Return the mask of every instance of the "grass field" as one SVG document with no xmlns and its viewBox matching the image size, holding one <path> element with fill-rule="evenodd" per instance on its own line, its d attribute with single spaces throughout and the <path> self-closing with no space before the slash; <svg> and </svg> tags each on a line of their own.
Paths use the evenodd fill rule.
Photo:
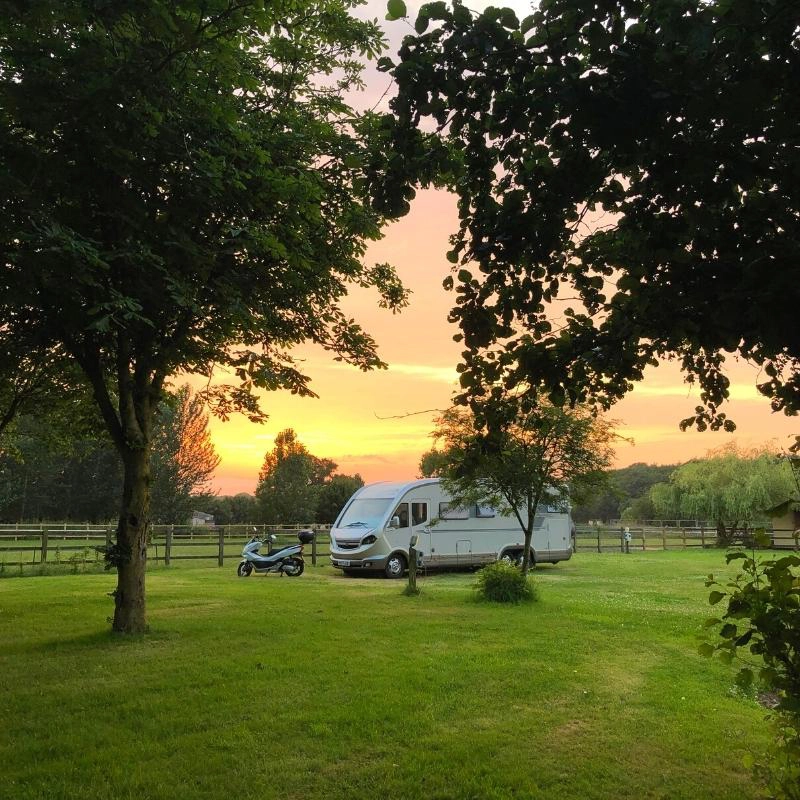
<svg viewBox="0 0 800 800">
<path fill-rule="evenodd" d="M 722 551 L 587 555 L 537 570 L 541 602 L 523 607 L 500 607 L 472 601 L 473 574 L 439 574 L 421 579 L 422 596 L 403 598 L 400 583 L 379 579 L 348 579 L 328 568 L 310 569 L 296 580 L 271 575 L 237 579 L 234 567 L 156 568 L 148 576 L 150 635 L 120 640 L 107 632 L 114 576 L 86 574 L 0 580 L 0 798 L 29 798 L 299 798 L 409 798 L 499 800 L 510 798 L 751 798 L 759 794 L 741 758 L 768 750 L 771 735 L 759 704 L 732 691 L 731 668 L 696 655 L 708 613 L 703 576 L 725 570 Z"/>
</svg>

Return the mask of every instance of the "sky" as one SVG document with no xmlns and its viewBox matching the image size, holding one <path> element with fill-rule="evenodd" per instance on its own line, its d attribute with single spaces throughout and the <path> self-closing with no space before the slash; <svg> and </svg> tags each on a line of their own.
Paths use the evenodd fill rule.
<svg viewBox="0 0 800 800">
<path fill-rule="evenodd" d="M 384 239 L 371 245 L 365 257 L 366 263 L 392 262 L 405 285 L 412 290 L 410 306 L 397 315 L 378 307 L 377 292 L 354 288 L 343 307 L 377 340 L 380 356 L 390 368 L 366 373 L 336 362 L 320 348 L 307 346 L 293 350 L 319 398 L 300 398 L 285 392 L 264 393 L 262 405 L 270 420 L 259 425 L 237 416 L 225 422 L 212 418 L 209 423 L 212 439 L 221 460 L 212 485 L 221 495 L 254 491 L 265 453 L 272 448 L 276 433 L 291 427 L 313 455 L 334 459 L 341 474 L 360 474 L 366 482 L 416 478 L 421 455 L 432 446 L 430 435 L 437 412 L 446 409 L 456 385 L 456 370 L 461 348 L 451 338 L 458 330 L 446 320 L 455 296 L 441 287 L 451 268 L 445 257 L 449 235 L 457 229 L 456 201 L 444 191 L 420 191 L 408 216 L 386 227 Z M 778 446 L 788 446 L 791 435 L 800 433 L 800 420 L 774 414 L 755 388 L 759 373 L 746 363 L 733 363 L 728 372 L 732 382 L 732 399 L 726 410 L 738 425 L 736 433 L 679 431 L 679 420 L 691 414 L 699 393 L 683 383 L 678 368 L 669 363 L 650 370 L 629 396 L 615 406 L 608 416 L 619 422 L 618 433 L 634 442 L 618 441 L 616 466 L 642 461 L 649 463 L 680 463 L 733 440 L 745 447 L 773 440 Z M 367 91 L 354 104 L 386 110 L 388 78 L 369 67 L 366 73 Z M 408 28 L 404 22 L 385 23 L 391 47 L 395 48 Z M 385 1 L 370 2 L 358 12 L 359 16 L 385 18 Z M 528 11 L 529 3 L 510 3 L 522 17 Z M 474 2 L 469 5 L 477 9 L 489 4 Z M 412 16 L 419 4 L 408 3 Z"/>
</svg>

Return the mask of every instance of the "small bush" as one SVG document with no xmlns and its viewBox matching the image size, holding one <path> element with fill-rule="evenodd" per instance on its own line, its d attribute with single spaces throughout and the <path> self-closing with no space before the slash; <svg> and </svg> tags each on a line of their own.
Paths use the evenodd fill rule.
<svg viewBox="0 0 800 800">
<path fill-rule="evenodd" d="M 531 576 L 524 576 L 519 567 L 502 561 L 498 561 L 487 566 L 480 570 L 477 577 L 476 590 L 479 598 L 492 602 L 511 603 L 532 602 L 538 600 L 538 592 Z"/>
</svg>

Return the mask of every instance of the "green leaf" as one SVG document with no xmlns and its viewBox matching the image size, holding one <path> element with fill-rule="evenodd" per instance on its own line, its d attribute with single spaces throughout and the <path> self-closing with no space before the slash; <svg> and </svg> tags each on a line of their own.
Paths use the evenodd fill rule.
<svg viewBox="0 0 800 800">
<path fill-rule="evenodd" d="M 699 654 L 705 657 L 712 657 L 715 651 L 715 647 L 709 643 L 705 642 L 698 647 Z"/>
<path fill-rule="evenodd" d="M 387 14 L 386 19 L 392 21 L 403 18 L 407 16 L 407 9 L 404 0 L 388 0 L 387 7 Z"/>
<path fill-rule="evenodd" d="M 772 540 L 770 535 L 765 529 L 761 528 L 755 531 L 754 537 L 754 541 L 757 547 L 764 548 L 769 548 L 772 544 Z"/>
<path fill-rule="evenodd" d="M 720 602 L 726 595 L 726 593 L 718 591 L 712 591 L 709 596 L 709 604 L 714 605 Z"/>
<path fill-rule="evenodd" d="M 723 621 L 719 618 L 713 617 L 714 618 L 709 618 L 704 622 L 703 627 L 708 628 L 712 627 L 721 623 Z"/>
<path fill-rule="evenodd" d="M 720 632 L 720 636 L 724 638 L 731 639 L 736 635 L 737 631 L 737 626 L 732 623 L 727 623 L 721 628 Z"/>
</svg>

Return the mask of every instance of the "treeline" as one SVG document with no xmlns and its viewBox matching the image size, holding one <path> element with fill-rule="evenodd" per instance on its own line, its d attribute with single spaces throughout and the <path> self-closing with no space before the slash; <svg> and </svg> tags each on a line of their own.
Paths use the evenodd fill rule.
<svg viewBox="0 0 800 800">
<path fill-rule="evenodd" d="M 119 456 L 98 419 L 96 410 L 87 397 L 65 396 L 46 411 L 21 415 L 4 431 L 0 460 L 0 522 L 55 520 L 101 523 L 118 518 L 123 474 Z M 154 523 L 186 524 L 197 504 L 211 499 L 209 482 L 219 462 L 208 432 L 208 415 L 200 398 L 194 396 L 188 387 L 183 387 L 167 397 L 160 409 L 154 432 L 151 462 L 151 518 Z"/>
<path fill-rule="evenodd" d="M 769 447 L 741 449 L 731 444 L 708 453 L 705 458 L 693 460 L 681 465 L 649 465 L 640 463 L 609 472 L 604 489 L 589 498 L 579 498 L 573 509 L 573 517 L 577 522 L 622 520 L 683 519 L 706 521 L 716 525 L 718 542 L 725 544 L 733 540 L 737 532 L 754 522 L 763 521 L 779 509 L 800 509 L 800 480 L 791 459 Z"/>
<path fill-rule="evenodd" d="M 210 491 L 210 481 L 219 462 L 208 432 L 208 414 L 201 398 L 194 395 L 187 385 L 169 396 L 161 407 L 154 430 L 151 463 L 151 521 L 158 524 L 187 524 L 195 510 L 213 515 L 215 524 L 265 523 L 269 524 L 332 523 L 350 496 L 364 483 L 359 475 L 336 474 L 336 462 L 312 455 L 290 428 L 278 434 L 273 449 L 266 453 L 254 494 L 242 493 L 232 496 L 218 496 Z M 0 523 L 51 520 L 102 523 L 118 518 L 123 473 L 119 456 L 98 420 L 95 408 L 86 397 L 68 396 L 40 413 L 22 414 L 4 431 L 0 451 Z"/>
</svg>

